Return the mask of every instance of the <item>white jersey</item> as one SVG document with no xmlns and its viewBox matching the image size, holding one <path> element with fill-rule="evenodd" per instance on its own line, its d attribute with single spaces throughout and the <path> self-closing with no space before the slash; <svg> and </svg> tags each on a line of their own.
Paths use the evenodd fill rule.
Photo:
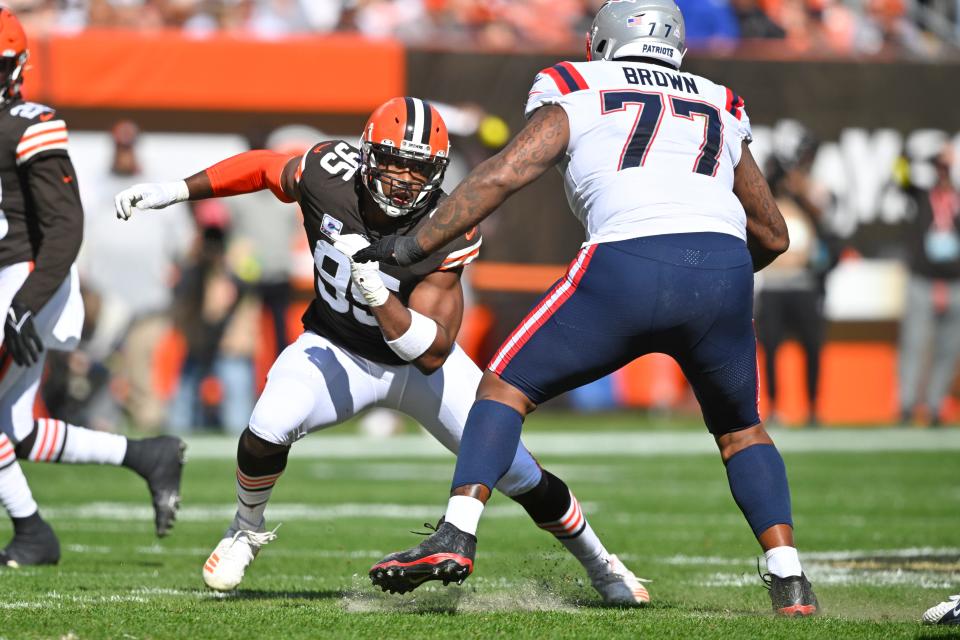
<svg viewBox="0 0 960 640">
<path fill-rule="evenodd" d="M 562 167 L 569 206 L 586 229 L 588 244 L 655 235 L 700 232 L 719 232 L 746 239 L 745 211 L 733 192 L 734 170 L 741 158 L 742 142 L 751 140 L 751 129 L 742 99 L 729 89 L 698 76 L 651 64 L 627 61 L 596 61 L 558 64 L 537 74 L 524 111 L 527 117 L 544 104 L 560 105 L 567 113 L 571 137 Z"/>
</svg>

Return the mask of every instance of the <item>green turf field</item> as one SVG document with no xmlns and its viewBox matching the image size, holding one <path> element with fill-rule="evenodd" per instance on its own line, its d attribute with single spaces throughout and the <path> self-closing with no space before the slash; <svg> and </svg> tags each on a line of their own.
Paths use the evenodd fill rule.
<svg viewBox="0 0 960 640">
<path fill-rule="evenodd" d="M 453 462 L 414 434 L 372 444 L 353 436 L 313 436 L 302 443 L 275 492 L 267 514 L 270 524 L 283 523 L 277 540 L 264 549 L 238 593 L 219 595 L 204 591 L 199 570 L 233 513 L 233 441 L 225 439 L 195 440 L 187 469 L 182 517 L 170 538 L 154 541 L 143 482 L 122 469 L 27 465 L 26 470 L 42 508 L 60 535 L 64 553 L 59 567 L 0 571 L 0 638 L 310 638 L 323 637 L 434 638 L 440 637 L 859 638 L 949 637 L 950 629 L 923 627 L 917 622 L 923 610 L 960 589 L 960 430 L 938 432 L 903 430 L 778 432 L 793 485 L 798 544 L 826 615 L 810 620 L 781 620 L 770 615 L 768 598 L 756 574 L 757 548 L 728 491 L 722 466 L 703 433 L 532 433 L 529 442 L 544 464 L 570 483 L 602 538 L 647 584 L 655 602 L 645 609 L 603 608 L 572 559 L 505 497 L 495 497 L 481 526 L 477 571 L 462 587 L 424 587 L 408 596 L 388 596 L 370 588 L 365 571 L 384 554 L 418 541 L 409 531 L 441 515 Z M 1 522 L 0 542 L 11 534 L 6 522 Z M 604 417 L 590 420 L 603 430 Z"/>
</svg>

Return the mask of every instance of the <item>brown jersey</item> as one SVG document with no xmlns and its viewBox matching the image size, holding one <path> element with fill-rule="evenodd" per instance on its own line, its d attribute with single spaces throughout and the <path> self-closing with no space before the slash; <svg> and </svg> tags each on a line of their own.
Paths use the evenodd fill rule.
<svg viewBox="0 0 960 640">
<path fill-rule="evenodd" d="M 367 226 L 361 214 L 362 188 L 358 174 L 359 150 L 345 141 L 331 141 L 317 144 L 304 155 L 297 172 L 305 228 L 314 258 L 316 296 L 303 316 L 304 327 L 365 358 L 386 364 L 405 363 L 387 346 L 378 324 L 352 283 L 348 257 L 333 247 L 334 237 L 344 234 L 361 234 L 373 242 L 386 234 L 409 235 L 415 233 L 426 221 L 442 197 L 440 193 L 421 209 L 398 219 L 393 227 L 376 231 Z M 406 267 L 381 264 L 380 270 L 384 285 L 406 305 L 413 290 L 426 276 L 435 271 L 457 270 L 477 258 L 482 239 L 477 229 L 454 241 L 422 262 Z"/>
<path fill-rule="evenodd" d="M 0 106 L 0 268 L 22 262 L 34 261 L 34 268 L 14 298 L 13 303 L 37 312 L 45 305 L 66 277 L 77 255 L 82 238 L 83 214 L 75 173 L 67 151 L 67 127 L 51 107 L 14 97 Z"/>
<path fill-rule="evenodd" d="M 9 102 L 0 109 L 0 205 L 4 219 L 0 223 L 0 231 L 5 231 L 0 237 L 0 266 L 33 260 L 39 235 L 32 211 L 32 204 L 26 176 L 29 165 L 42 158 L 52 155 L 67 156 L 67 132 L 65 122 L 58 118 L 52 108 L 39 104 L 16 99 Z"/>
</svg>

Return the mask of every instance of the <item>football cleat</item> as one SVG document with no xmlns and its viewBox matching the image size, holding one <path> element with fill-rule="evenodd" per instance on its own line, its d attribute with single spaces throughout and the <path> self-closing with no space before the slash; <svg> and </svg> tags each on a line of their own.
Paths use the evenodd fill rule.
<svg viewBox="0 0 960 640">
<path fill-rule="evenodd" d="M 817 599 L 813 591 L 811 584 L 805 575 L 782 578 L 772 574 L 765 574 L 760 577 L 768 588 L 773 610 L 778 615 L 789 617 L 799 617 L 815 615 L 820 611 Z"/>
<path fill-rule="evenodd" d="M 948 598 L 948 600 L 928 609 L 922 616 L 922 622 L 926 624 L 955 625 L 960 625 L 960 595 L 953 595 Z"/>
<path fill-rule="evenodd" d="M 6 566 L 12 568 L 40 565 L 52 565 L 57 564 L 60 558 L 60 546 L 56 534 L 50 526 L 37 515 L 35 520 L 29 526 L 16 531 L 11 541 L 4 549 L 0 550 L 0 566 Z"/>
<path fill-rule="evenodd" d="M 477 540 L 475 536 L 462 531 L 450 523 L 441 521 L 435 532 L 420 544 L 409 550 L 391 554 L 370 569 L 369 574 L 372 583 L 391 593 L 405 593 L 413 590 L 425 582 L 433 580 L 441 580 L 445 586 L 454 581 L 460 585 L 473 571 Z"/>
<path fill-rule="evenodd" d="M 642 583 L 644 580 L 639 578 L 622 563 L 616 555 L 610 555 L 607 560 L 603 572 L 590 576 L 592 585 L 602 597 L 605 603 L 619 605 L 644 605 L 650 602 L 650 595 Z"/>
<path fill-rule="evenodd" d="M 180 504 L 180 487 L 184 462 L 185 443 L 178 438 L 170 436 L 161 436 L 140 441 L 142 448 L 140 455 L 147 461 L 139 472 L 147 481 L 155 514 L 155 530 L 158 537 L 165 537 L 172 529 Z"/>
<path fill-rule="evenodd" d="M 231 526 L 208 558 L 203 567 L 202 574 L 204 582 L 209 588 L 219 591 L 229 591 L 234 589 L 242 582 L 246 569 L 253 561 L 263 546 L 276 539 L 276 528 L 272 531 L 262 531 L 238 530 Z"/>
</svg>

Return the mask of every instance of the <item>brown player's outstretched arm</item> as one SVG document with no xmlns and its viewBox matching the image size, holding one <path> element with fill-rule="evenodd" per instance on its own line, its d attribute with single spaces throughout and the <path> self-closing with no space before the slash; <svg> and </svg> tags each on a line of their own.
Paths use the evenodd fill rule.
<svg viewBox="0 0 960 640">
<path fill-rule="evenodd" d="M 433 272 L 418 283 L 411 293 L 407 307 L 392 293 L 383 305 L 371 307 L 371 311 L 379 324 L 385 340 L 391 341 L 400 338 L 409 330 L 412 322 L 411 309 L 433 320 L 437 326 L 436 336 L 431 346 L 421 355 L 409 362 L 428 375 L 442 367 L 452 349 L 461 324 L 463 311 L 463 297 L 459 270 Z"/>
<path fill-rule="evenodd" d="M 281 201 L 290 202 L 297 200 L 299 196 L 299 188 L 295 176 L 301 157 L 264 150 L 255 150 L 246 152 L 233 156 L 189 177 L 185 181 L 189 191 L 189 199 L 194 200 L 244 194 L 269 188 Z"/>
<path fill-rule="evenodd" d="M 281 201 L 289 203 L 299 200 L 300 192 L 296 174 L 299 167 L 300 157 L 263 150 L 253 150 L 233 156 L 185 179 L 162 183 L 143 183 L 134 185 L 118 193 L 115 197 L 115 206 L 117 217 L 127 221 L 136 210 L 161 209 L 178 202 L 243 194 L 268 189 Z"/>
<path fill-rule="evenodd" d="M 746 142 L 742 142 L 742 157 L 735 170 L 734 192 L 743 206 L 746 213 L 747 243 L 753 260 L 754 272 L 759 271 L 771 263 L 778 256 L 789 248 L 789 238 L 786 224 L 765 178 L 756 163 Z"/>
<path fill-rule="evenodd" d="M 427 223 L 418 231 L 416 238 L 424 253 L 431 254 L 474 227 L 489 215 L 512 194 L 536 179 L 557 162 L 566 151 L 569 140 L 569 127 L 566 113 L 560 106 L 550 105 L 538 109 L 521 132 L 499 153 L 476 167 L 448 198 L 443 201 Z"/>
</svg>

